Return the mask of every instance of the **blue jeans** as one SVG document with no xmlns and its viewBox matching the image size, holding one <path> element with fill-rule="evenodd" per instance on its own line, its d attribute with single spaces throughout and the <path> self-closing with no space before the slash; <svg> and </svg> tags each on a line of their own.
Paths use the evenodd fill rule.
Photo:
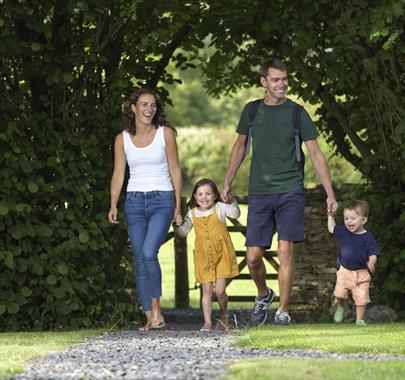
<svg viewBox="0 0 405 380">
<path fill-rule="evenodd" d="M 126 198 L 124 206 L 128 229 L 128 233 L 131 243 L 135 266 L 137 288 L 143 311 L 146 312 L 151 310 L 151 302 L 152 298 L 160 299 L 162 292 L 161 285 L 162 279 L 161 270 L 158 258 L 158 252 L 167 234 L 174 216 L 174 191 L 151 191 L 149 192 L 128 192 Z"/>
</svg>

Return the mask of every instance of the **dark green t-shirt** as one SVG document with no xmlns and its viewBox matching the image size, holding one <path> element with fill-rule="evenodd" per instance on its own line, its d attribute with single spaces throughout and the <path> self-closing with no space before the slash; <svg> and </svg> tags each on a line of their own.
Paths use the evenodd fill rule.
<svg viewBox="0 0 405 380">
<path fill-rule="evenodd" d="M 294 104 L 296 104 L 289 99 L 281 105 L 273 106 L 266 105 L 262 102 L 259 107 L 252 125 L 252 157 L 250 170 L 249 187 L 249 194 L 257 195 L 260 194 L 273 194 L 289 192 L 303 187 L 303 177 L 300 165 L 296 160 L 294 133 L 292 119 Z M 319 134 L 308 113 L 303 109 L 300 121 L 300 135 L 303 142 L 317 138 Z M 249 132 L 249 126 L 248 109 L 246 105 L 242 112 L 237 129 L 237 133 L 247 135 Z"/>
</svg>

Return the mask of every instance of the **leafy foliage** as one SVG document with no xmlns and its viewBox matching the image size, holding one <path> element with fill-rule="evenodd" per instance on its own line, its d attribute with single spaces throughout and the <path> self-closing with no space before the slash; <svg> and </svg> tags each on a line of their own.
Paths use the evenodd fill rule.
<svg viewBox="0 0 405 380">
<path fill-rule="evenodd" d="M 171 58 L 181 67 L 189 65 L 175 51 L 179 43 L 184 43 L 183 50 L 192 49 L 195 45 L 187 41 L 193 20 L 199 12 L 198 6 L 171 1 L 138 1 L 131 4 L 121 1 L 10 1 L 4 0 L 0 12 L 0 88 L 2 95 L 0 106 L 1 129 L 0 134 L 0 169 L 2 179 L 0 209 L 0 329 L 21 329 L 89 326 L 100 323 L 124 323 L 138 313 L 137 302 L 128 290 L 134 286 L 130 255 L 127 251 L 125 226 L 111 227 L 107 225 L 106 214 L 109 207 L 108 191 L 113 162 L 112 145 L 116 133 L 121 130 L 120 119 L 123 96 L 129 93 L 134 85 L 145 84 L 160 89 L 163 99 L 167 94 L 157 84 L 174 81 L 165 68 Z M 144 14 L 154 22 L 144 23 Z"/>
</svg>

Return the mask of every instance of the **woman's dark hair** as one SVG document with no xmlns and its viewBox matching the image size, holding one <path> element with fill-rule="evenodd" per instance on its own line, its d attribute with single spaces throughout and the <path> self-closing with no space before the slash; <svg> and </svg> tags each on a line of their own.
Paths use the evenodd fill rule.
<svg viewBox="0 0 405 380">
<path fill-rule="evenodd" d="M 144 87 L 136 90 L 131 93 L 128 98 L 124 104 L 123 109 L 123 116 L 122 118 L 124 130 L 128 132 L 133 135 L 137 134 L 136 133 L 136 128 L 135 115 L 131 108 L 132 104 L 136 105 L 141 95 L 147 94 L 151 95 L 155 98 L 156 102 L 156 113 L 152 120 L 152 123 L 156 129 L 160 126 L 166 126 L 173 129 L 176 134 L 176 129 L 172 126 L 170 124 L 166 117 L 162 104 L 157 93 L 153 89 Z"/>
<path fill-rule="evenodd" d="M 195 195 L 199 187 L 207 185 L 211 187 L 216 198 L 215 202 L 217 202 L 220 198 L 220 194 L 218 190 L 217 186 L 213 180 L 204 178 L 204 179 L 199 180 L 195 185 L 193 189 L 191 197 L 188 203 L 187 204 L 188 209 L 193 209 L 191 208 L 197 207 L 197 203 L 195 199 Z"/>
</svg>

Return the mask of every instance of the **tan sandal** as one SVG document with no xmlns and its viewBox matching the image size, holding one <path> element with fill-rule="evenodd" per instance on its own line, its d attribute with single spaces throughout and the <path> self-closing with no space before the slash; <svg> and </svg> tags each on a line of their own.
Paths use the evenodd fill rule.
<svg viewBox="0 0 405 380">
<path fill-rule="evenodd" d="M 161 329 L 166 326 L 166 324 L 163 318 L 160 322 L 154 323 L 151 324 L 151 328 L 154 329 Z"/>
<path fill-rule="evenodd" d="M 164 327 L 165 327 L 166 324 L 163 316 L 160 312 L 156 311 L 152 313 L 153 314 L 155 318 L 152 317 L 151 326 L 152 329 L 160 329 Z"/>
</svg>

